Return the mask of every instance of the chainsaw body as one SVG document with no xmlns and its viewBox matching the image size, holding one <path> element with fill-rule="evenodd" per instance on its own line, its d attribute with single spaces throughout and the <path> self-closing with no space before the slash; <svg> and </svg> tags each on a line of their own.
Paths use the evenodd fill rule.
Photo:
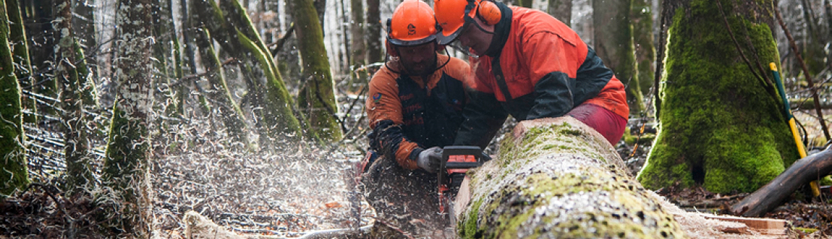
<svg viewBox="0 0 832 239">
<path fill-rule="evenodd" d="M 466 174 L 469 169 L 479 167 L 486 161 L 491 159 L 483 154 L 481 149 L 477 146 L 447 146 L 443 148 L 443 159 L 440 164 L 438 172 L 438 184 L 439 210 L 441 214 L 447 214 L 454 224 L 451 201 L 453 201 Z"/>
</svg>

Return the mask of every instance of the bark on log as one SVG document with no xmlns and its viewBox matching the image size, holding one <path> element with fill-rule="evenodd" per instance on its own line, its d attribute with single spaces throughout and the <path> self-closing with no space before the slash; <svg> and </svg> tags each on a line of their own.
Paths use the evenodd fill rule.
<svg viewBox="0 0 832 239">
<path fill-rule="evenodd" d="M 735 215 L 740 215 L 750 217 L 759 217 L 779 206 L 796 190 L 801 186 L 830 174 L 832 171 L 832 145 L 821 152 L 798 160 L 782 173 L 773 180 L 744 199 L 731 207 L 731 213 Z"/>
<path fill-rule="evenodd" d="M 562 117 L 520 122 L 504 141 L 498 157 L 468 174 L 470 180 L 464 186 L 456 200 L 457 233 L 463 238 L 601 238 L 609 237 L 642 238 L 650 237 L 679 238 L 686 237 L 681 227 L 661 204 L 660 200 L 642 187 L 628 172 L 621 159 L 610 144 L 599 133 L 571 117 Z M 470 194 L 470 201 L 465 201 L 465 194 Z"/>
</svg>

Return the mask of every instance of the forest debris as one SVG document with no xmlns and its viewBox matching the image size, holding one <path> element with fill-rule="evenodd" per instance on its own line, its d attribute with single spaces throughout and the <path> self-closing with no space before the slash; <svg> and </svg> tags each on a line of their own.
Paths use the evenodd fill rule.
<svg viewBox="0 0 832 239">
<path fill-rule="evenodd" d="M 778 219 L 758 218 L 750 218 L 730 216 L 716 215 L 706 214 L 702 214 L 702 216 L 708 219 L 713 219 L 725 221 L 729 221 L 738 222 L 742 223 L 751 228 L 764 234 L 773 235 L 785 235 L 786 224 L 785 220 Z"/>
<path fill-rule="evenodd" d="M 244 238 L 234 233 L 226 230 L 207 218 L 194 211 L 187 211 L 182 220 L 185 224 L 185 232 L 186 238 L 206 238 L 229 239 Z"/>
</svg>

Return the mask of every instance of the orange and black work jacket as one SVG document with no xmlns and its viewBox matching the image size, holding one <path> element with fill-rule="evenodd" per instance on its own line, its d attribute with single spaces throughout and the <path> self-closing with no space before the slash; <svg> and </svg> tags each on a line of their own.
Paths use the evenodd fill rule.
<svg viewBox="0 0 832 239">
<path fill-rule="evenodd" d="M 468 64 L 459 59 L 437 54 L 437 64 L 440 68 L 426 78 L 406 75 L 397 62 L 387 64 L 374 74 L 369 84 L 369 96 L 365 102 L 370 125 L 373 131 L 369 136 L 371 148 L 385 157 L 395 159 L 403 168 L 414 169 L 418 167 L 415 159 L 422 150 L 434 146 L 444 147 L 453 143 L 458 129 L 463 120 L 462 110 L 467 101 L 465 90 L 468 85 L 463 82 L 470 72 Z"/>
<path fill-rule="evenodd" d="M 475 70 L 476 77 L 472 83 L 476 91 L 471 94 L 471 103 L 466 107 L 464 116 L 466 120 L 461 127 L 454 145 L 476 145 L 484 149 L 509 114 L 518 120 L 528 120 L 547 117 L 559 117 L 565 115 L 573 108 L 585 103 L 593 104 L 604 108 L 627 119 L 629 113 L 623 84 L 617 79 L 590 47 L 586 45 L 574 31 L 558 20 L 541 11 L 519 7 L 508 7 L 501 3 L 496 3 L 501 10 L 502 18 L 495 26 L 492 41 L 487 50 L 477 59 L 471 58 L 471 65 Z"/>
</svg>

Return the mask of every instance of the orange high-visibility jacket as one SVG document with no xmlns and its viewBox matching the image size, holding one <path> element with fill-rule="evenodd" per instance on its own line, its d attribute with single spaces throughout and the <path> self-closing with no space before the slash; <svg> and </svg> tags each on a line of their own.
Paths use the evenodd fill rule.
<svg viewBox="0 0 832 239">
<path fill-rule="evenodd" d="M 453 143 L 458 129 L 463 120 L 462 111 L 467 101 L 466 88 L 470 89 L 470 85 L 465 82 L 470 74 L 469 65 L 462 60 L 437 54 L 437 64 L 440 68 L 427 77 L 427 82 L 419 76 L 411 76 L 404 74 L 398 62 L 387 64 L 374 74 L 369 84 L 369 96 L 366 101 L 366 108 L 370 126 L 373 131 L 369 137 L 371 148 L 386 157 L 395 159 L 403 168 L 412 169 L 418 168 L 415 159 L 422 150 L 434 146 L 444 147 Z"/>
<path fill-rule="evenodd" d="M 585 44 L 575 32 L 560 21 L 541 11 L 519 7 L 508 7 L 501 3 L 496 3 L 502 12 L 502 18 L 495 26 L 493 39 L 487 51 L 478 59 L 471 58 L 471 64 L 475 69 L 476 78 L 473 83 L 477 92 L 472 95 L 472 102 L 466 109 L 465 115 L 466 119 L 455 141 L 455 145 L 476 145 L 484 148 L 505 120 L 508 114 L 519 120 L 564 116 L 573 108 L 581 104 L 595 104 L 627 119 L 629 113 L 624 86 L 604 64 L 591 48 Z M 493 107 L 499 104 L 503 107 Z"/>
</svg>

